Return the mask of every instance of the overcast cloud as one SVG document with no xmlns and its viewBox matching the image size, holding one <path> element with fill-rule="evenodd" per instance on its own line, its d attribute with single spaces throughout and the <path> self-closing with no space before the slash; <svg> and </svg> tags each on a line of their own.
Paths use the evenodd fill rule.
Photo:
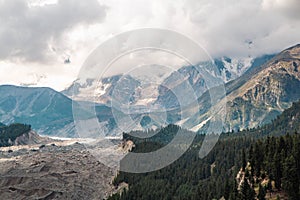
<svg viewBox="0 0 300 200">
<path fill-rule="evenodd" d="M 32 6 L 27 2 L 23 0 L 2 0 L 0 3 L 0 47 L 0 59 L 20 59 L 25 61 L 42 62 L 52 62 L 56 60 L 52 56 L 59 44 L 59 48 L 64 48 L 64 41 L 63 34 L 68 31 L 81 24 L 89 24 L 102 21 L 105 17 L 106 8 L 98 3 L 97 0 L 86 0 L 82 1 L 72 0 L 60 0 L 55 4 L 51 4 L 43 6 Z"/>
<path fill-rule="evenodd" d="M 71 0 L 0 0 L 0 84 L 8 83 L 15 84 L 34 84 L 53 87 L 57 89 L 62 89 L 74 79 L 84 61 L 91 51 L 107 39 L 117 34 L 134 29 L 149 27 L 170 29 L 186 35 L 200 44 L 214 57 L 224 56 L 237 57 L 253 57 L 264 54 L 277 52 L 292 45 L 299 43 L 300 21 L 300 0 L 294 0 L 166 0 L 162 1 L 122 0 L 85 0 L 81 1 Z M 31 80 L 21 82 L 18 73 L 30 77 L 43 77 L 34 79 L 39 83 L 31 83 Z M 12 70 L 11 77 L 5 75 L 8 69 Z M 63 64 L 68 57 L 72 63 Z M 119 73 L 117 69 L 111 73 Z"/>
</svg>

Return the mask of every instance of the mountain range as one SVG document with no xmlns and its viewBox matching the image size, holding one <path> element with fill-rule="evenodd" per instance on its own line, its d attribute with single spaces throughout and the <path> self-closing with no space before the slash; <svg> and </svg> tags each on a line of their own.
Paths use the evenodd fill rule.
<svg viewBox="0 0 300 200">
<path fill-rule="evenodd" d="M 276 54 L 263 56 L 253 59 L 248 58 L 243 60 L 232 59 L 227 57 L 213 60 L 217 68 L 212 68 L 205 61 L 197 66 L 185 66 L 163 78 L 160 85 L 145 84 L 141 78 L 128 75 L 118 75 L 104 78 L 100 80 L 88 79 L 82 85 L 75 81 L 71 86 L 62 92 L 58 92 L 49 88 L 20 87 L 8 85 L 0 86 L 0 121 L 5 124 L 16 122 L 29 124 L 41 134 L 69 137 L 77 137 L 72 111 L 72 103 L 87 101 L 95 103 L 98 120 L 103 123 L 106 128 L 106 135 L 120 134 L 116 131 L 117 125 L 111 106 L 112 102 L 127 103 L 132 107 L 130 115 L 138 125 L 138 129 L 143 127 L 152 128 L 170 123 L 177 124 L 192 123 L 192 130 L 196 131 L 205 129 L 210 121 L 210 113 L 213 108 L 210 104 L 210 92 L 207 87 L 203 76 L 197 68 L 202 67 L 215 78 L 224 82 L 226 96 L 219 97 L 220 103 L 226 103 L 226 115 L 224 131 L 250 128 L 262 125 L 269 122 L 290 106 L 294 102 L 300 99 L 299 89 L 300 85 L 300 45 L 296 45 Z M 200 106 L 198 113 L 184 120 L 180 115 L 180 105 L 173 91 L 179 91 L 184 90 L 184 84 L 189 84 L 193 90 L 195 96 Z M 166 115 L 148 113 L 152 110 L 167 110 Z M 154 117 L 161 117 L 165 124 L 155 123 Z M 181 80 L 175 77 L 180 73 Z M 126 113 L 120 106 L 120 111 Z M 185 105 L 187 109 L 192 109 Z"/>
</svg>

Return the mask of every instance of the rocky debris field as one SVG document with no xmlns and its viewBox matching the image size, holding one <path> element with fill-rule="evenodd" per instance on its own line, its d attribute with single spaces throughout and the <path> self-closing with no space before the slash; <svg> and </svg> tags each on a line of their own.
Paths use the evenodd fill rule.
<svg viewBox="0 0 300 200">
<path fill-rule="evenodd" d="M 86 149 L 84 145 L 77 142 L 73 144 L 64 146 L 58 146 L 55 144 L 48 144 L 33 148 L 0 149 L 0 187 L 1 199 L 87 199 L 104 199 L 116 190 L 111 183 L 113 178 L 116 173 L 116 169 L 109 168 L 100 162 Z"/>
</svg>

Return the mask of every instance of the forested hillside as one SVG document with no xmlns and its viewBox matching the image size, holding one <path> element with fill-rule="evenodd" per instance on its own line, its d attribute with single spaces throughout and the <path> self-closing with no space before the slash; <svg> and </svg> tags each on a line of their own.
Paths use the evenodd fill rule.
<svg viewBox="0 0 300 200">
<path fill-rule="evenodd" d="M 296 133 L 292 135 L 288 134 L 284 136 L 276 137 L 268 137 L 258 141 L 250 147 L 247 158 L 243 159 L 242 168 L 239 180 L 241 192 L 240 194 L 235 194 L 235 188 L 232 188 L 231 193 L 232 197 L 238 197 L 241 199 L 255 199 L 255 191 L 257 191 L 257 197 L 261 200 L 265 199 L 266 192 L 268 192 L 267 198 L 277 197 L 275 198 L 283 199 L 287 197 L 291 200 L 298 200 L 300 196 L 299 190 L 300 182 L 300 135 Z"/>
<path fill-rule="evenodd" d="M 12 124 L 8 126 L 3 125 L 5 124 L 0 124 L 0 147 L 7 146 L 9 146 L 13 144 L 16 138 L 17 138 L 22 135 L 27 133 L 31 130 L 31 126 L 30 125 L 20 124 Z"/>
<path fill-rule="evenodd" d="M 292 104 L 294 105 L 285 111 L 270 124 L 259 128 L 233 133 L 225 133 L 221 135 L 220 139 L 212 151 L 203 159 L 198 158 L 198 154 L 204 135 L 198 135 L 189 149 L 182 157 L 169 166 L 157 171 L 143 174 L 135 174 L 120 172 L 113 182 L 117 186 L 123 182 L 129 183 L 129 189 L 122 192 L 122 194 L 116 194 L 110 197 L 110 199 L 218 199 L 223 197 L 226 199 L 243 199 L 247 200 L 256 198 L 261 199 L 288 197 L 291 199 L 297 199 L 299 194 L 299 178 L 300 138 L 298 134 L 300 122 L 299 118 L 300 110 L 300 102 Z M 171 125 L 161 130 L 156 136 L 149 139 L 137 139 L 125 133 L 124 138 L 133 140 L 137 146 L 132 150 L 135 152 L 148 152 L 160 148 L 173 137 L 179 127 Z"/>
</svg>

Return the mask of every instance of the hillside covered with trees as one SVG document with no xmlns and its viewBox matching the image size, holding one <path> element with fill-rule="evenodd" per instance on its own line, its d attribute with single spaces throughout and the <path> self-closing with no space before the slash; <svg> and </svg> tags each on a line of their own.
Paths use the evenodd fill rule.
<svg viewBox="0 0 300 200">
<path fill-rule="evenodd" d="M 251 145 L 247 157 L 242 158 L 242 167 L 240 175 L 240 186 L 241 194 L 235 194 L 235 188 L 232 188 L 231 194 L 235 197 L 240 197 L 240 199 L 255 199 L 255 192 L 256 190 L 258 200 L 264 200 L 267 192 L 268 192 L 267 198 L 277 197 L 282 200 L 286 197 L 291 200 L 298 200 L 300 196 L 299 190 L 300 182 L 300 134 L 296 133 L 292 135 L 288 134 L 278 137 L 269 137 L 256 141 L 255 144 Z"/>
<path fill-rule="evenodd" d="M 192 199 L 221 199 L 222 197 L 226 199 L 242 199 L 246 200 L 257 199 L 278 199 L 283 198 L 294 199 L 298 199 L 299 195 L 299 190 L 300 170 L 299 166 L 300 150 L 300 137 L 298 133 L 300 129 L 300 102 L 295 103 L 269 124 L 262 127 L 237 132 L 225 133 L 221 134 L 219 141 L 210 153 L 205 158 L 200 159 L 198 155 L 204 135 L 198 134 L 188 151 L 180 158 L 169 166 L 157 171 L 141 174 L 136 174 L 120 172 L 114 181 L 115 187 L 124 182 L 129 183 L 129 189 L 124 191 L 120 194 L 115 194 L 108 199 Z M 149 152 L 160 148 L 172 139 L 179 128 L 173 125 L 169 125 L 158 132 L 155 136 L 145 139 L 139 139 L 135 138 L 129 134 L 124 134 L 125 140 L 133 140 L 136 146 L 133 150 L 135 152 Z"/>
<path fill-rule="evenodd" d="M 12 124 L 8 126 L 4 125 L 5 124 L 0 124 L 0 147 L 7 146 L 11 146 L 16 139 L 17 138 L 22 135 L 27 133 L 31 130 L 31 126 L 29 125 L 23 124 L 19 124 L 15 123 L 17 124 Z"/>
</svg>

